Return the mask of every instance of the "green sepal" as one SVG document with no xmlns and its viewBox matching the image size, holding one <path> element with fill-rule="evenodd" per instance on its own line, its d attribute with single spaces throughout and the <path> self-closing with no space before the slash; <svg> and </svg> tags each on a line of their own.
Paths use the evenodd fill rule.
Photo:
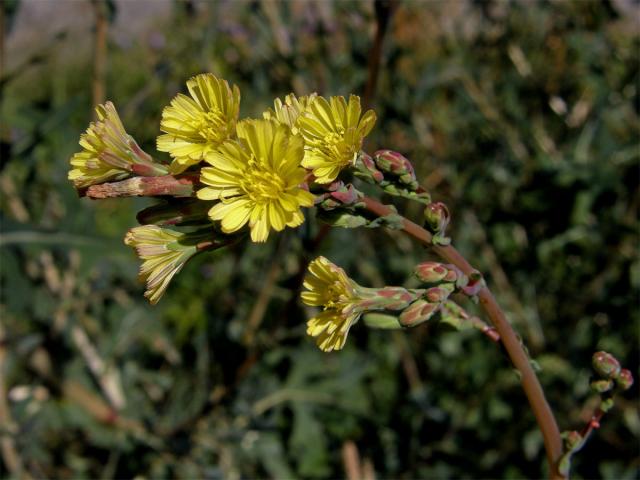
<svg viewBox="0 0 640 480">
<path fill-rule="evenodd" d="M 405 328 L 399 323 L 398 317 L 391 315 L 381 313 L 377 313 L 369 313 L 363 316 L 363 320 L 366 325 L 371 328 L 393 330 L 401 329 Z"/>
<path fill-rule="evenodd" d="M 432 238 L 432 244 L 434 245 L 447 246 L 451 244 L 451 238 L 440 234 L 434 234 Z"/>
<path fill-rule="evenodd" d="M 353 214 L 343 210 L 333 210 L 329 211 L 319 210 L 318 213 L 317 218 L 321 221 L 335 227 L 348 228 L 357 228 L 368 225 L 371 222 L 363 216 Z"/>
</svg>

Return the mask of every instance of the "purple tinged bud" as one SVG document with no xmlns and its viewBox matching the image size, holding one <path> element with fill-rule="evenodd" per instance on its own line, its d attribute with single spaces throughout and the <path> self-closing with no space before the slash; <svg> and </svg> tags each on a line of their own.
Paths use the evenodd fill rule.
<svg viewBox="0 0 640 480">
<path fill-rule="evenodd" d="M 415 266 L 414 273 L 419 280 L 425 283 L 436 283 L 444 280 L 450 272 L 443 264 L 436 262 L 425 262 Z"/>
<path fill-rule="evenodd" d="M 401 182 L 414 188 L 417 188 L 417 181 L 414 168 L 410 161 L 404 156 L 397 152 L 389 150 L 378 150 L 374 154 L 375 163 L 380 170 L 391 173 L 394 175 L 398 176 Z"/>
<path fill-rule="evenodd" d="M 624 391 L 630 389 L 634 382 L 633 376 L 630 370 L 626 369 L 622 369 L 618 375 L 615 379 L 617 385 L 620 389 Z"/>
<path fill-rule="evenodd" d="M 400 314 L 399 319 L 400 324 L 405 327 L 412 327 L 422 323 L 430 319 L 440 309 L 440 305 L 435 303 L 430 303 L 424 300 L 420 299 L 414 302 Z"/>
<path fill-rule="evenodd" d="M 384 179 L 383 173 L 378 170 L 374 161 L 371 156 L 363 152 L 359 155 L 359 158 L 366 170 L 369 175 L 370 175 L 371 179 L 378 183 L 382 182 Z"/>
<path fill-rule="evenodd" d="M 352 185 L 348 185 L 342 189 L 336 191 L 331 194 L 331 196 L 346 205 L 350 205 L 354 203 L 358 200 L 358 193 L 356 189 Z"/>
<path fill-rule="evenodd" d="M 593 391 L 597 393 L 604 393 L 609 391 L 613 388 L 614 384 L 612 380 L 608 379 L 603 379 L 599 380 L 595 380 L 590 383 L 590 386 Z"/>
<path fill-rule="evenodd" d="M 424 296 L 429 302 L 436 303 L 440 303 L 444 301 L 449 297 L 450 291 L 443 288 L 438 287 L 434 287 L 427 290 Z"/>
<path fill-rule="evenodd" d="M 446 229 L 450 220 L 450 214 L 445 204 L 441 202 L 432 202 L 425 208 L 424 213 L 428 229 L 433 233 L 443 233 Z"/>
<path fill-rule="evenodd" d="M 592 365 L 597 374 L 606 379 L 615 378 L 620 374 L 620 365 L 617 359 L 607 352 L 599 351 L 594 354 L 592 358 Z"/>
<path fill-rule="evenodd" d="M 315 198 L 315 204 L 320 206 L 326 210 L 331 210 L 343 206 L 349 206 L 357 203 L 361 197 L 361 193 L 350 184 L 345 185 L 342 181 L 337 181 L 330 184 L 326 192 L 321 194 L 317 194 Z"/>
<path fill-rule="evenodd" d="M 443 280 L 448 283 L 453 283 L 459 281 L 457 280 L 464 276 L 463 275 L 462 271 L 455 266 L 451 264 L 444 265 L 447 269 L 447 274 Z"/>
</svg>

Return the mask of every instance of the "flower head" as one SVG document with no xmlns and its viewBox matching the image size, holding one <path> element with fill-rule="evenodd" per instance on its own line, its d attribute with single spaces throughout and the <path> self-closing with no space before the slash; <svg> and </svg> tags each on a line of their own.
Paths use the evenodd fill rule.
<svg viewBox="0 0 640 480">
<path fill-rule="evenodd" d="M 274 108 L 270 109 L 263 113 L 263 117 L 268 120 L 274 120 L 289 127 L 293 134 L 299 134 L 298 121 L 302 113 L 305 112 L 317 97 L 317 93 L 313 93 L 308 96 L 303 96 L 298 98 L 293 94 L 286 95 L 284 103 L 279 98 L 274 101 Z"/>
<path fill-rule="evenodd" d="M 157 146 L 159 151 L 168 152 L 173 158 L 171 173 L 180 173 L 190 166 L 201 162 L 207 153 L 213 151 L 234 134 L 239 110 L 240 92 L 237 86 L 230 87 L 227 81 L 218 78 L 212 74 L 199 74 L 186 82 L 191 97 L 180 93 L 171 101 L 171 105 L 165 108 L 162 114 L 161 129 L 165 134 L 158 137 Z"/>
<path fill-rule="evenodd" d="M 342 97 L 330 97 L 329 101 L 321 97 L 317 97 L 305 110 L 296 123 L 305 140 L 305 155 L 302 164 L 305 168 L 312 169 L 318 183 L 329 183 L 335 179 L 343 168 L 355 161 L 362 146 L 363 139 L 372 129 L 376 119 L 376 114 L 371 110 L 367 111 L 361 118 L 361 109 L 359 97 L 351 95 L 348 102 Z"/>
<path fill-rule="evenodd" d="M 319 257 L 310 263 L 308 268 L 309 272 L 304 281 L 303 286 L 308 290 L 301 294 L 302 301 L 307 305 L 323 307 L 323 311 L 307 322 L 307 334 L 316 337 L 316 342 L 319 348 L 326 352 L 343 348 L 350 328 L 356 323 L 362 314 L 362 310 L 357 308 L 360 299 L 356 292 L 358 285 L 346 275 L 343 269 L 334 264 L 324 257 Z"/>
<path fill-rule="evenodd" d="M 207 155 L 206 160 L 211 166 L 201 169 L 201 182 L 207 186 L 197 192 L 198 198 L 205 200 L 222 200 L 209 211 L 210 219 L 221 220 L 222 231 L 226 233 L 235 232 L 248 223 L 251 230 L 251 237 L 254 242 L 263 242 L 267 240 L 270 230 L 282 231 L 286 226 L 296 227 L 305 220 L 300 208 L 313 206 L 314 196 L 302 187 L 306 173 L 300 165 L 303 155 L 303 142 L 301 137 L 292 134 L 287 126 L 268 120 L 244 120 L 237 125 L 237 140 L 229 140 Z"/>
<path fill-rule="evenodd" d="M 133 174 L 148 176 L 163 175 L 168 173 L 166 167 L 153 161 L 151 157 L 141 149 L 133 138 L 126 132 L 113 103 L 107 102 L 96 107 L 98 120 L 91 123 L 85 133 L 81 135 L 80 144 L 83 148 L 81 152 L 74 154 L 70 161 L 72 168 L 67 176 L 77 188 L 83 188 L 113 180 L 121 180 Z"/>
<path fill-rule="evenodd" d="M 145 297 L 153 304 L 157 303 L 164 293 L 173 276 L 180 271 L 186 262 L 190 258 L 198 251 L 194 242 L 185 241 L 187 234 L 153 225 L 146 225 L 130 229 L 125 236 L 124 243 L 135 248 L 137 255 L 143 260 L 139 274 L 140 280 L 146 283 Z"/>
</svg>

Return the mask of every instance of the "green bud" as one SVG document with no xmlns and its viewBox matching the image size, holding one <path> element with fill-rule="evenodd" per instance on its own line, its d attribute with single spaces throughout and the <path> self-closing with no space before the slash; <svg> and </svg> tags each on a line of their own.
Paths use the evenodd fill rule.
<svg viewBox="0 0 640 480">
<path fill-rule="evenodd" d="M 404 309 L 412 303 L 423 292 L 422 290 L 412 291 L 399 287 L 368 288 L 359 286 L 357 292 L 362 299 L 359 303 L 360 308 L 367 310 L 374 310 L 379 309 L 399 311 Z"/>
<path fill-rule="evenodd" d="M 626 369 L 622 369 L 618 375 L 615 379 L 616 384 L 618 388 L 624 391 L 630 389 L 634 382 L 633 376 L 630 370 Z"/>
<path fill-rule="evenodd" d="M 400 314 L 399 320 L 400 324 L 406 327 L 412 327 L 420 324 L 432 318 L 439 309 L 441 305 L 434 303 L 430 303 L 424 300 L 420 299 L 414 302 Z"/>
<path fill-rule="evenodd" d="M 575 431 L 565 431 L 562 435 L 565 443 L 565 447 L 566 451 L 571 451 L 579 447 L 583 441 L 583 437 L 579 432 Z"/>
<path fill-rule="evenodd" d="M 613 381 L 609 379 L 602 379 L 598 380 L 595 380 L 590 383 L 590 386 L 593 391 L 597 393 L 604 393 L 609 391 L 613 389 L 614 385 Z"/>
<path fill-rule="evenodd" d="M 419 280 L 425 283 L 437 283 L 444 280 L 450 272 L 443 264 L 436 262 L 425 262 L 415 266 L 414 273 Z"/>
<path fill-rule="evenodd" d="M 397 316 L 379 313 L 369 313 L 363 316 L 363 320 L 366 325 L 371 328 L 382 329 L 402 329 L 403 327 L 400 323 Z"/>
<path fill-rule="evenodd" d="M 449 296 L 452 290 L 440 287 L 434 287 L 427 290 L 424 296 L 429 302 L 434 303 L 440 303 L 446 300 Z"/>
<path fill-rule="evenodd" d="M 601 401 L 600 408 L 605 413 L 611 410 L 614 406 L 614 399 L 612 398 L 606 398 Z"/>
<path fill-rule="evenodd" d="M 433 233 L 437 234 L 440 233 L 444 233 L 450 221 L 450 214 L 445 204 L 441 202 L 432 202 L 425 208 L 424 213 L 427 228 Z"/>
<path fill-rule="evenodd" d="M 604 351 L 599 351 L 594 354 L 592 358 L 592 365 L 597 374 L 604 378 L 614 378 L 618 376 L 620 372 L 620 365 L 616 358 Z"/>
<path fill-rule="evenodd" d="M 377 167 L 384 172 L 390 173 L 398 177 L 399 181 L 414 190 L 418 189 L 418 184 L 413 166 L 407 158 L 397 152 L 389 150 L 379 150 L 374 153 L 374 159 Z"/>
<path fill-rule="evenodd" d="M 382 172 L 377 169 L 374 161 L 365 151 L 360 151 L 356 160 L 356 175 L 371 183 L 376 184 L 383 182 L 384 176 Z"/>
</svg>

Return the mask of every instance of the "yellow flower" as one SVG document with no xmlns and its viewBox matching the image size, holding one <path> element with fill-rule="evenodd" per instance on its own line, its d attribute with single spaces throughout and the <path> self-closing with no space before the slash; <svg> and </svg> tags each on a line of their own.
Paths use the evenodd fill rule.
<svg viewBox="0 0 640 480">
<path fill-rule="evenodd" d="M 85 133 L 81 135 L 80 144 L 83 148 L 81 152 L 74 154 L 70 161 L 72 167 L 67 178 L 72 181 L 77 188 L 83 188 L 110 181 L 123 179 L 134 174 L 146 176 L 164 175 L 168 173 L 167 168 L 160 164 L 155 163 L 151 157 L 141 149 L 135 141 L 125 130 L 114 106 L 110 101 L 96 107 L 98 120 L 91 123 Z"/>
<path fill-rule="evenodd" d="M 298 98 L 293 93 L 286 96 L 284 103 L 279 99 L 274 100 L 274 108 L 270 109 L 263 113 L 263 117 L 268 120 L 274 120 L 279 123 L 287 125 L 291 130 L 293 134 L 299 134 L 298 121 L 300 116 L 313 102 L 317 97 L 316 93 Z"/>
<path fill-rule="evenodd" d="M 183 94 L 178 94 L 162 112 L 161 130 L 166 133 L 157 138 L 157 147 L 159 151 L 168 152 L 174 158 L 170 168 L 172 173 L 179 173 L 203 160 L 206 154 L 214 150 L 234 133 L 239 110 L 240 92 L 237 86 L 230 87 L 227 81 L 219 79 L 212 74 L 200 74 L 187 81 L 187 87 L 192 98 Z"/>
<path fill-rule="evenodd" d="M 135 248 L 137 255 L 143 260 L 139 274 L 140 281 L 146 282 L 147 288 L 144 295 L 153 304 L 157 303 L 164 293 L 174 275 L 180 271 L 186 262 L 190 258 L 198 251 L 195 242 L 185 241 L 186 234 L 167 229 L 154 225 L 146 225 L 130 229 L 125 236 L 124 243 Z"/>
<path fill-rule="evenodd" d="M 303 142 L 302 137 L 291 135 L 289 127 L 267 120 L 244 120 L 237 125 L 238 140 L 227 141 L 216 150 L 207 154 L 206 161 L 212 166 L 201 169 L 201 182 L 208 186 L 198 191 L 197 196 L 203 200 L 222 200 L 209 211 L 210 219 L 221 220 L 222 232 L 229 233 L 237 231 L 248 222 L 251 230 L 251 237 L 254 242 L 263 242 L 267 240 L 270 230 L 282 231 L 286 226 L 295 227 L 305 221 L 300 207 L 313 206 L 314 196 L 301 187 L 307 172 L 299 166 L 303 156 Z"/>
<path fill-rule="evenodd" d="M 305 168 L 312 169 L 318 183 L 329 183 L 335 179 L 344 167 L 355 162 L 357 155 L 361 148 L 364 137 L 371 131 L 376 120 L 376 114 L 371 110 L 367 111 L 361 118 L 360 98 L 351 94 L 347 103 L 344 97 L 330 97 L 329 101 L 319 96 L 311 103 L 298 120 L 298 127 L 305 140 L 305 154 L 302 164 Z"/>
<path fill-rule="evenodd" d="M 302 300 L 306 305 L 323 307 L 323 311 L 307 322 L 307 334 L 316 337 L 316 342 L 319 348 L 326 352 L 343 348 L 350 328 L 359 320 L 362 311 L 358 306 L 361 299 L 356 291 L 359 286 L 345 274 L 343 269 L 332 263 L 324 257 L 317 257 L 308 267 L 309 272 L 304 281 L 303 285 L 308 291 L 301 293 Z"/>
</svg>

